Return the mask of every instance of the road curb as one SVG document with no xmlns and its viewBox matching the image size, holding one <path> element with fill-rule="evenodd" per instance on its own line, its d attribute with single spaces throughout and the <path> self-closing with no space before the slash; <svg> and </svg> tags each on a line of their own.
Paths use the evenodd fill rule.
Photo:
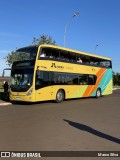
<svg viewBox="0 0 120 160">
<path fill-rule="evenodd" d="M 0 106 L 12 105 L 12 103 L 0 103 Z"/>
<path fill-rule="evenodd" d="M 115 90 L 120 89 L 120 88 L 113 88 L 113 90 Z"/>
</svg>

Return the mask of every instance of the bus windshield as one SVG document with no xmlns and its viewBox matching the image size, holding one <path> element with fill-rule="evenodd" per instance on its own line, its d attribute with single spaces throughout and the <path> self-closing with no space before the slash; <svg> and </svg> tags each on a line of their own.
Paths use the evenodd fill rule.
<svg viewBox="0 0 120 160">
<path fill-rule="evenodd" d="M 26 92 L 31 86 L 32 85 L 33 77 L 33 73 L 34 69 L 32 68 L 28 68 L 24 69 L 14 69 L 11 71 L 10 86 L 12 91 Z"/>
<path fill-rule="evenodd" d="M 15 56 L 15 57 L 14 61 L 18 61 L 31 60 L 35 60 L 36 58 L 38 47 L 36 46 L 32 46 L 30 47 L 22 48 L 15 51 L 17 52 L 14 52 Z"/>
</svg>

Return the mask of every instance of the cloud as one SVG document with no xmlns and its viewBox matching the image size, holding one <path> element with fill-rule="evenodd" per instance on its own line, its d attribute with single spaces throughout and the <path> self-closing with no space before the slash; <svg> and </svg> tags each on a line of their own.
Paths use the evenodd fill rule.
<svg viewBox="0 0 120 160">
<path fill-rule="evenodd" d="M 14 34 L 2 33 L 0 33 L 0 37 L 8 38 L 17 39 L 15 38 L 19 39 L 17 38 L 22 38 L 22 36 Z"/>
<path fill-rule="evenodd" d="M 31 44 L 30 40 L 25 37 L 23 35 L 19 35 L 19 34 L 11 34 L 11 33 L 0 33 L 0 40 L 2 40 L 2 43 L 9 43 L 8 41 L 10 41 L 10 40 L 14 42 L 15 41 L 15 42 L 18 41 L 19 43 L 24 43 L 24 42 Z M 15 46 L 15 43 L 14 43 Z M 5 40 L 5 42 L 4 41 Z M 6 41 L 6 40 L 8 40 Z M 11 43 L 11 42 L 10 43 Z M 12 45 L 13 45 L 13 44 Z"/>
</svg>

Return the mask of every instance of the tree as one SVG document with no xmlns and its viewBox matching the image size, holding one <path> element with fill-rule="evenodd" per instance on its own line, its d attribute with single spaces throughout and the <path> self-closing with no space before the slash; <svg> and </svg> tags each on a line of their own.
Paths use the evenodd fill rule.
<svg viewBox="0 0 120 160">
<path fill-rule="evenodd" d="M 35 38 L 34 36 L 32 43 L 33 45 L 46 44 L 56 45 L 56 41 L 51 39 L 53 38 L 52 37 L 47 35 L 43 35 L 45 34 L 41 35 L 39 38 Z M 25 56 L 27 56 L 27 52 L 25 55 L 25 53 L 21 54 L 23 53 L 19 54 L 19 58 L 17 55 L 15 51 L 10 52 L 12 53 L 8 53 L 8 54 L 5 58 L 8 65 L 11 66 L 13 62 L 15 59 L 20 60 L 24 59 Z"/>
<path fill-rule="evenodd" d="M 16 52 L 12 51 L 13 52 L 9 53 L 8 54 L 5 58 L 7 63 L 8 63 L 8 64 L 10 67 L 13 62 L 16 56 Z"/>
<path fill-rule="evenodd" d="M 32 44 L 36 45 L 43 44 L 47 44 L 56 45 L 56 41 L 51 39 L 53 38 L 52 37 L 47 35 L 43 35 L 45 34 L 41 35 L 39 38 L 35 38 L 34 36 L 32 43 Z"/>
<path fill-rule="evenodd" d="M 116 74 L 117 73 L 113 72 L 113 85 L 116 86 L 117 85 L 117 81 Z"/>
<path fill-rule="evenodd" d="M 118 73 L 113 72 L 113 84 L 114 86 L 118 86 L 119 85 L 120 87 L 120 73 L 116 72 Z"/>
</svg>

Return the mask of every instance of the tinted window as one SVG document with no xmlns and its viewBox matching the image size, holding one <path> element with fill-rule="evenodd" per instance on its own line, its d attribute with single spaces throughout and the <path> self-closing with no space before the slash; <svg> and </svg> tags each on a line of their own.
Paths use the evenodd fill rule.
<svg viewBox="0 0 120 160">
<path fill-rule="evenodd" d="M 31 60 L 35 60 L 36 58 L 37 53 L 38 49 L 39 48 L 35 46 L 33 47 L 28 47 L 19 49 L 13 54 L 15 54 L 15 58 L 14 61 L 18 61 Z"/>
<path fill-rule="evenodd" d="M 51 72 L 41 71 L 37 71 L 36 74 L 36 87 L 34 88 L 38 89 L 46 86 L 53 85 L 94 85 L 96 82 L 96 76 L 94 75 L 90 75 L 78 74 L 62 73 Z"/>
<path fill-rule="evenodd" d="M 79 75 L 79 84 L 84 85 L 88 85 L 88 75 Z"/>
<path fill-rule="evenodd" d="M 94 85 L 96 82 L 96 76 L 92 75 L 89 75 L 88 78 L 88 84 L 90 85 Z"/>
<path fill-rule="evenodd" d="M 38 89 L 42 87 L 49 86 L 50 84 L 49 76 L 49 72 L 39 71 L 40 70 L 36 71 L 36 81 L 35 85 L 36 83 L 35 88 Z"/>
</svg>

